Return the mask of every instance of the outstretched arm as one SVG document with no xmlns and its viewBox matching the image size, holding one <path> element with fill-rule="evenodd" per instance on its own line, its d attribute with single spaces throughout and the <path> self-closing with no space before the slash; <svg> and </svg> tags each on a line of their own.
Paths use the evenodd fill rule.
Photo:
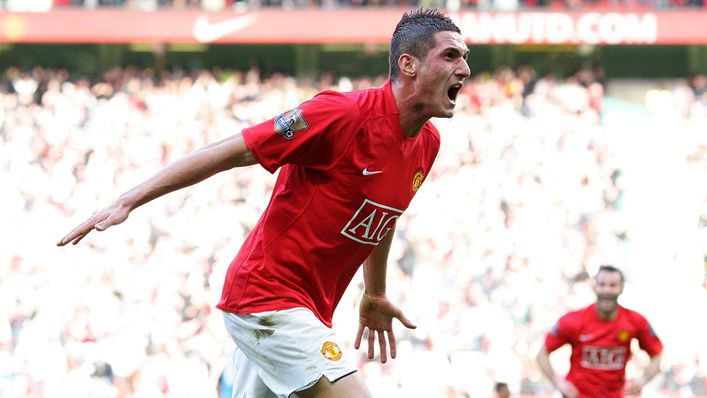
<svg viewBox="0 0 707 398">
<path fill-rule="evenodd" d="M 183 157 L 167 166 L 147 180 L 120 196 L 113 204 L 98 212 L 74 229 L 58 242 L 58 247 L 71 243 L 76 244 L 92 230 L 103 231 L 126 220 L 130 212 L 140 206 L 168 193 L 197 183 L 217 173 L 234 167 L 251 165 L 256 163 L 256 159 L 247 147 L 241 133 L 203 147 Z"/>
<path fill-rule="evenodd" d="M 539 352 L 536 359 L 539 366 L 542 371 L 556 389 L 560 391 L 565 398 L 577 398 L 579 395 L 578 391 L 572 383 L 557 375 L 552 366 L 549 357 L 549 353 L 544 345 Z"/>
<path fill-rule="evenodd" d="M 642 376 L 636 379 L 626 388 L 625 393 L 626 396 L 639 395 L 641 392 L 642 388 L 656 376 L 660 369 L 660 365 L 662 354 L 658 354 L 652 357 Z"/>
<path fill-rule="evenodd" d="M 396 341 L 392 326 L 392 319 L 397 318 L 405 327 L 413 329 L 417 327 L 403 315 L 401 310 L 391 303 L 387 298 L 385 293 L 386 287 L 386 276 L 388 255 L 392 241 L 394 231 L 390 230 L 368 257 L 364 264 L 364 280 L 365 290 L 360 303 L 360 309 L 359 326 L 356 337 L 354 347 L 359 348 L 365 330 L 368 329 L 367 335 L 368 345 L 368 358 L 373 360 L 374 354 L 375 337 L 377 334 L 380 350 L 381 360 L 384 364 L 387 360 L 387 347 L 389 343 L 391 359 L 396 357 Z"/>
</svg>

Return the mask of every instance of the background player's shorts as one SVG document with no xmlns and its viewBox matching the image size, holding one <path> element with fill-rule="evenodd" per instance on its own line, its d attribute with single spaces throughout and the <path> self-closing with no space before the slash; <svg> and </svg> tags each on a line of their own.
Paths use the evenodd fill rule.
<svg viewBox="0 0 707 398">
<path fill-rule="evenodd" d="M 266 398 L 277 397 L 288 398 L 292 393 L 311 387 L 324 375 L 331 383 L 357 370 L 347 361 L 347 357 L 338 344 L 333 330 L 324 325 L 310 310 L 302 308 L 247 314 L 236 314 L 224 312 L 225 325 L 229 333 L 238 346 L 234 356 L 235 365 L 234 398 Z"/>
</svg>

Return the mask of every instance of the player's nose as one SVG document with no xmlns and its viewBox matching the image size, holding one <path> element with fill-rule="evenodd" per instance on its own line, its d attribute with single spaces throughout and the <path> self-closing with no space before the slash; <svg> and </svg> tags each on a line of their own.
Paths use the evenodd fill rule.
<svg viewBox="0 0 707 398">
<path fill-rule="evenodd" d="M 465 79 L 471 76 L 471 71 L 467 61 L 461 58 L 459 67 L 457 69 L 457 76 L 461 78 L 461 79 Z"/>
</svg>

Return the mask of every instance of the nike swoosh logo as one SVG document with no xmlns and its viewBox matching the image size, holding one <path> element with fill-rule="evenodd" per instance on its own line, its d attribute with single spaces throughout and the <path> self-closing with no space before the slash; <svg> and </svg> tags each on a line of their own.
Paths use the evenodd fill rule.
<svg viewBox="0 0 707 398">
<path fill-rule="evenodd" d="M 255 23 L 257 19 L 254 15 L 246 15 L 218 22 L 211 23 L 206 16 L 202 16 L 198 17 L 193 26 L 192 33 L 195 39 L 199 42 L 206 43 L 215 41 L 241 30 Z"/>
<path fill-rule="evenodd" d="M 378 174 L 383 172 L 382 170 L 374 171 L 369 171 L 368 168 L 364 168 L 362 172 L 363 175 L 366 176 Z"/>
<path fill-rule="evenodd" d="M 581 342 L 585 342 L 590 340 L 595 337 L 593 336 L 595 335 L 580 335 L 579 337 L 579 341 Z"/>
</svg>

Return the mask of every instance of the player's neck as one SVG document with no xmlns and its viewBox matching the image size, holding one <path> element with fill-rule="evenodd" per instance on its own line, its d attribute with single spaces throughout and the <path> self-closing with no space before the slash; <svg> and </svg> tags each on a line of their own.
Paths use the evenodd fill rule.
<svg viewBox="0 0 707 398">
<path fill-rule="evenodd" d="M 613 320 L 617 317 L 619 310 L 618 306 L 617 308 L 610 312 L 602 311 L 595 307 L 597 315 L 601 321 L 611 321 Z"/>
<path fill-rule="evenodd" d="M 393 95 L 398 109 L 401 126 L 404 133 L 408 137 L 414 137 L 418 135 L 422 128 L 429 119 L 423 112 L 423 109 L 419 109 L 419 103 L 417 100 L 417 94 L 412 87 L 404 82 L 396 81 L 391 82 Z"/>
</svg>

